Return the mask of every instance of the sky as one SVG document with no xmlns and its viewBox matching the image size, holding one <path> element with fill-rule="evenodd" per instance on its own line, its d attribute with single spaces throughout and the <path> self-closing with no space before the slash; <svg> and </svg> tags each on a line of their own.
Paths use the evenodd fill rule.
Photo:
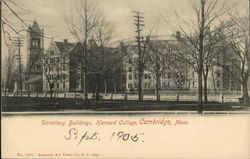
<svg viewBox="0 0 250 159">
<path fill-rule="evenodd" d="M 114 36 L 114 40 L 133 40 L 136 35 L 133 19 L 133 11 L 139 11 L 143 13 L 145 24 L 145 32 L 151 28 L 157 29 L 159 35 L 164 39 L 168 38 L 176 29 L 175 26 L 179 24 L 178 18 L 177 18 L 175 13 L 185 18 L 193 16 L 192 12 L 191 1 L 193 0 L 89 0 L 90 3 L 94 3 L 97 5 L 97 9 L 105 16 L 115 30 Z M 63 39 L 68 39 L 70 43 L 75 41 L 69 32 L 64 21 L 63 17 L 69 15 L 76 10 L 80 0 L 12 0 L 13 1 L 21 7 L 28 11 L 28 13 L 21 13 L 19 14 L 21 18 L 25 19 L 28 24 L 32 24 L 32 21 L 36 20 L 39 25 L 44 29 L 45 35 L 45 49 L 47 49 L 51 40 L 51 36 L 56 41 L 63 41 Z M 234 6 L 233 10 L 238 11 L 242 14 L 248 14 L 248 0 L 226 0 L 227 5 Z M 13 15 L 9 14 L 9 10 L 7 8 L 3 8 L 3 14 L 8 15 L 8 18 L 16 28 L 20 29 L 20 22 Z M 6 44 L 1 39 L 2 47 L 2 58 L 8 54 Z M 26 39 L 24 39 L 24 46 L 22 49 L 22 57 L 25 64 L 26 50 Z M 28 34 L 24 31 L 20 32 L 25 36 Z M 20 8 L 13 8 L 20 12 Z M 17 36 L 13 32 L 11 36 Z M 22 26 L 23 30 L 27 28 Z M 7 2 L 11 0 L 4 0 Z M 218 0 L 221 2 L 224 0 Z"/>
</svg>

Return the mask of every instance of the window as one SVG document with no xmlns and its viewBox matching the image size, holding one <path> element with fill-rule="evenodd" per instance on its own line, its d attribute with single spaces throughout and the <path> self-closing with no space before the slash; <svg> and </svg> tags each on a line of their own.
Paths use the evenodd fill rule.
<svg viewBox="0 0 250 159">
<path fill-rule="evenodd" d="M 128 89 L 132 89 L 132 83 L 128 83 Z"/>
<path fill-rule="evenodd" d="M 63 82 L 63 89 L 65 89 L 65 82 Z"/>
<path fill-rule="evenodd" d="M 193 88 L 196 88 L 196 81 L 193 81 Z"/>
<path fill-rule="evenodd" d="M 65 65 L 62 65 L 62 70 L 65 70 Z"/>
<path fill-rule="evenodd" d="M 38 38 L 37 43 L 37 47 L 40 48 L 40 40 Z"/>
<path fill-rule="evenodd" d="M 170 80 L 171 76 L 171 72 L 168 72 L 168 77 Z"/>
<path fill-rule="evenodd" d="M 52 59 L 51 57 L 50 62 L 52 65 L 55 61 L 55 59 L 53 58 Z"/>
<path fill-rule="evenodd" d="M 36 46 L 36 40 L 34 39 L 32 39 L 32 44 L 31 44 L 34 49 Z"/>
<path fill-rule="evenodd" d="M 63 75 L 63 79 L 66 79 L 66 77 L 64 73 Z"/>
<path fill-rule="evenodd" d="M 138 83 L 134 83 L 134 87 L 137 88 L 138 88 Z"/>
<path fill-rule="evenodd" d="M 144 74 L 144 79 L 151 79 L 151 75 L 149 74 Z"/>
<path fill-rule="evenodd" d="M 59 88 L 59 83 L 57 83 L 57 88 Z"/>
<path fill-rule="evenodd" d="M 167 88 L 167 86 L 166 82 L 163 82 L 162 86 L 163 88 Z"/>
<path fill-rule="evenodd" d="M 128 76 L 129 80 L 132 80 L 132 75 L 130 75 Z"/>
<path fill-rule="evenodd" d="M 133 71 L 132 70 L 132 67 L 129 67 L 129 72 Z"/>
<path fill-rule="evenodd" d="M 151 79 L 151 75 L 149 73 L 148 75 L 148 79 Z"/>
<path fill-rule="evenodd" d="M 217 81 L 217 87 L 220 88 L 221 86 L 221 81 Z"/>
</svg>

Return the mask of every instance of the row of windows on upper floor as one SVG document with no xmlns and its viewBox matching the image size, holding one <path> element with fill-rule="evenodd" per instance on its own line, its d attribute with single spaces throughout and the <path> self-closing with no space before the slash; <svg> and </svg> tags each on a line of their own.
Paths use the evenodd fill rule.
<svg viewBox="0 0 250 159">
<path fill-rule="evenodd" d="M 53 74 L 45 76 L 45 79 L 48 80 L 63 80 L 68 79 L 69 76 L 65 74 L 58 74 L 60 75 L 56 74 Z"/>
<path fill-rule="evenodd" d="M 176 55 L 172 54 L 166 54 L 164 55 L 159 57 L 160 61 L 162 59 L 165 61 L 170 61 L 172 59 L 176 59 L 176 60 L 180 58 Z M 129 58 L 127 61 L 128 65 L 129 64 L 137 63 L 138 62 L 138 58 L 136 57 L 134 58 Z"/>
<path fill-rule="evenodd" d="M 167 82 L 162 82 L 161 88 L 167 88 L 176 87 L 178 85 L 182 87 L 184 86 L 185 82 L 179 83 L 169 81 Z M 187 84 L 187 88 L 197 88 L 197 81 L 192 81 L 192 86 L 190 80 Z M 128 83 L 127 87 L 130 89 L 134 89 L 133 88 L 137 89 L 138 87 L 138 83 L 136 82 L 132 83 Z M 152 82 L 143 82 L 143 88 L 153 88 L 153 86 Z M 221 88 L 222 84 L 221 85 L 221 81 L 216 81 L 216 86 L 217 88 Z"/>
<path fill-rule="evenodd" d="M 168 73 L 164 73 L 163 76 L 163 78 L 169 78 L 170 79 L 172 74 L 174 73 L 169 72 Z M 184 78 L 183 75 L 184 77 L 184 73 L 181 72 L 177 74 L 176 77 L 177 78 Z M 222 73 L 218 71 L 216 73 L 216 78 L 220 78 L 222 75 Z M 196 72 L 194 71 L 192 71 L 192 77 L 195 78 L 196 76 Z M 133 79 L 132 75 L 128 75 L 128 79 L 131 80 Z M 149 79 L 146 77 L 151 75 L 150 74 L 148 75 L 146 74 L 144 75 L 145 79 Z M 137 79 L 138 79 L 138 75 L 136 73 L 134 78 Z M 132 72 L 132 67 L 129 67 L 129 72 Z"/>
<path fill-rule="evenodd" d="M 163 82 L 161 87 L 164 88 L 170 88 L 174 86 L 175 86 L 177 85 L 171 82 Z M 151 82 L 143 82 L 143 88 L 150 88 L 148 89 L 153 88 L 154 88 L 153 83 Z M 138 83 L 136 82 L 134 83 L 128 83 L 128 88 L 131 89 L 135 88 L 136 90 L 138 87 Z M 193 87 L 196 87 L 195 82 L 193 83 Z M 184 85 L 184 83 L 183 83 L 179 85 Z"/>
<path fill-rule="evenodd" d="M 171 79 L 173 73 L 169 72 L 168 73 L 164 73 L 163 76 L 163 78 L 166 78 Z M 179 79 L 180 78 L 184 78 L 184 73 L 178 73 L 177 75 L 176 73 L 176 78 Z M 144 74 L 143 77 L 145 79 L 151 79 L 151 74 Z M 128 79 L 131 80 L 133 80 L 133 76 L 131 73 L 129 76 L 128 74 Z M 138 74 L 135 74 L 134 77 L 134 79 L 138 79 Z"/>
<path fill-rule="evenodd" d="M 51 58 L 45 59 L 45 63 L 48 64 L 60 63 L 64 63 L 68 60 L 67 59 L 66 57 L 54 57 L 56 58 Z"/>
<path fill-rule="evenodd" d="M 62 66 L 58 65 L 52 66 L 54 65 L 50 66 L 45 66 L 44 68 L 46 73 L 49 72 L 55 71 L 59 71 L 62 70 L 63 71 L 68 69 L 67 65 L 60 65 Z"/>
<path fill-rule="evenodd" d="M 40 39 L 31 39 L 30 42 L 30 48 L 41 48 L 41 44 Z"/>
</svg>

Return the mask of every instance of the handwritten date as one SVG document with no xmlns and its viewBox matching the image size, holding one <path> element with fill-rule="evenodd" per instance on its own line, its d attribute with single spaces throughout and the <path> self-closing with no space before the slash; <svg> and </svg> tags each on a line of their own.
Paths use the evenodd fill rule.
<svg viewBox="0 0 250 159">
<path fill-rule="evenodd" d="M 94 132 L 84 131 L 81 133 L 75 128 L 71 128 L 64 137 L 66 141 L 67 140 L 75 140 L 77 141 L 77 145 L 80 145 L 82 142 L 87 141 L 100 141 L 101 139 L 101 135 L 99 132 L 95 131 Z M 139 141 L 144 142 L 141 138 L 143 137 L 141 136 L 145 134 L 144 133 L 136 134 L 138 133 L 133 134 L 122 131 L 117 131 L 119 132 L 113 132 L 110 136 L 110 141 L 114 140 L 119 141 L 128 141 L 137 142 Z"/>
</svg>

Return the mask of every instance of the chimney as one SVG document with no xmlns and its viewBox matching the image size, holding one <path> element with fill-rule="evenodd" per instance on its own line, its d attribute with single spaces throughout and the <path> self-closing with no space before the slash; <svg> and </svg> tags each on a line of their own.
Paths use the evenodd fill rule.
<svg viewBox="0 0 250 159">
<path fill-rule="evenodd" d="M 68 39 L 64 39 L 64 44 L 65 46 L 68 42 Z"/>
<path fill-rule="evenodd" d="M 176 34 L 176 38 L 178 41 L 181 37 L 181 35 L 180 31 L 177 31 Z"/>
</svg>

